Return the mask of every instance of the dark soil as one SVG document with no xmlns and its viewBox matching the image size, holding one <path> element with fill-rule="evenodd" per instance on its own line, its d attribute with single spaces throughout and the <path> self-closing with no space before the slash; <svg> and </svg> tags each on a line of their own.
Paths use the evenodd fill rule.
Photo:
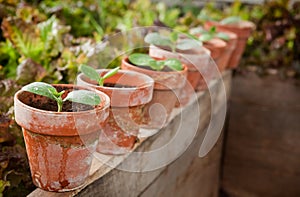
<svg viewBox="0 0 300 197">
<path fill-rule="evenodd" d="M 140 68 L 147 69 L 147 70 L 158 71 L 153 69 L 149 66 L 142 66 L 136 65 L 131 62 L 130 61 L 131 64 Z M 175 71 L 166 66 L 164 66 L 162 70 L 159 70 L 159 72 L 173 72 Z"/>
<path fill-rule="evenodd" d="M 104 86 L 107 87 L 123 88 L 135 88 L 136 86 L 125 85 L 116 83 L 104 83 Z"/>
<path fill-rule="evenodd" d="M 26 103 L 32 107 L 43 110 L 52 111 L 57 111 L 58 109 L 56 101 L 43 97 L 45 98 L 40 97 L 42 96 L 34 95 L 35 98 L 32 99 L 30 98 L 28 103 Z M 94 109 L 94 107 L 92 106 L 74 102 L 69 101 L 65 101 L 63 104 L 62 112 L 72 112 L 85 111 Z"/>
</svg>

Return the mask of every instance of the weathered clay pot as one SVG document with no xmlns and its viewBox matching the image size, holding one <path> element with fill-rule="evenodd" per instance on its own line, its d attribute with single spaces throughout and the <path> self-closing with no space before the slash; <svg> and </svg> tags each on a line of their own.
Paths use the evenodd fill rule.
<svg viewBox="0 0 300 197">
<path fill-rule="evenodd" d="M 26 146 L 33 182 L 38 187 L 45 190 L 60 192 L 72 190 L 77 188 L 83 185 L 88 175 L 92 160 L 92 155 L 96 148 L 102 124 L 107 119 L 109 112 L 109 97 L 100 91 L 97 92 L 101 99 L 101 103 L 91 110 L 75 112 L 61 112 L 49 111 L 33 107 L 38 103 L 47 106 L 51 99 L 21 90 L 16 93 L 14 98 L 15 120 L 22 128 Z M 64 97 L 74 89 L 83 89 L 81 87 L 70 85 L 54 85 L 54 87 L 60 91 L 65 90 Z"/>
<path fill-rule="evenodd" d="M 227 44 L 226 49 L 223 53 L 222 57 L 217 60 L 217 62 L 216 62 L 221 73 L 228 65 L 229 63 L 229 61 L 236 47 L 237 43 L 237 36 L 235 33 L 225 30 L 219 30 L 217 27 L 216 31 L 219 32 L 225 33 L 229 38 L 229 40 L 224 42 L 228 43 Z M 212 26 L 212 24 L 210 23 L 205 23 L 204 26 L 205 29 L 209 30 Z"/>
<path fill-rule="evenodd" d="M 232 32 L 236 34 L 238 38 L 238 39 L 235 50 L 234 51 L 232 54 L 228 64 L 229 69 L 230 68 L 236 68 L 238 65 L 240 61 L 240 59 L 244 51 L 246 43 L 248 39 L 251 34 L 252 30 L 255 29 L 255 25 L 252 22 L 248 21 L 242 21 L 238 23 L 232 24 L 228 24 L 224 25 L 219 23 L 220 22 L 207 21 L 206 24 L 208 26 L 216 26 L 217 30 L 219 31 L 223 31 L 223 30 Z"/>
<path fill-rule="evenodd" d="M 180 60 L 183 64 L 187 66 L 188 70 L 187 75 L 187 81 L 179 96 L 179 103 L 175 105 L 178 106 L 183 106 L 187 104 L 192 94 L 196 91 L 197 87 L 200 82 L 200 81 L 204 82 L 202 74 L 204 74 L 207 69 L 208 69 L 210 57 L 210 52 L 207 48 L 202 47 L 196 50 L 197 49 L 185 50 L 181 50 L 176 52 L 172 52 L 166 49 L 161 48 L 154 45 L 150 45 L 149 50 L 149 54 L 151 57 L 160 58 L 158 59 L 174 58 Z"/>
<path fill-rule="evenodd" d="M 154 80 L 148 76 L 137 72 L 120 70 L 117 74 L 105 80 L 104 86 L 98 86 L 96 82 L 89 79 L 81 73 L 77 78 L 77 83 L 81 85 L 95 88 L 107 94 L 111 100 L 111 104 L 109 117 L 107 123 L 104 127 L 104 131 L 100 135 L 97 151 L 106 154 L 124 154 L 130 151 L 133 147 L 136 141 L 139 130 L 144 114 L 145 104 L 150 102 L 153 94 Z M 105 69 L 101 69 L 97 71 L 101 76 L 110 70 Z M 117 84 L 123 87 L 107 87 L 106 83 L 113 84 Z"/>
<path fill-rule="evenodd" d="M 184 66 L 184 70 L 180 71 L 162 72 L 164 71 L 155 71 L 139 67 L 132 65 L 129 61 L 127 56 L 122 61 L 122 69 L 127 70 L 131 70 L 139 72 L 147 75 L 153 78 L 155 82 L 154 87 L 153 98 L 151 102 L 146 105 L 145 114 L 142 127 L 149 129 L 155 129 L 163 127 L 167 121 L 177 101 L 177 96 L 185 84 L 186 80 L 187 72 L 187 68 L 188 67 Z"/>
<path fill-rule="evenodd" d="M 221 71 L 221 68 L 225 67 L 224 64 L 223 60 L 227 46 L 226 42 L 218 38 L 214 38 L 210 40 L 203 43 L 203 46 L 209 50 L 210 50 L 212 59 L 214 60 L 220 71 Z"/>
</svg>

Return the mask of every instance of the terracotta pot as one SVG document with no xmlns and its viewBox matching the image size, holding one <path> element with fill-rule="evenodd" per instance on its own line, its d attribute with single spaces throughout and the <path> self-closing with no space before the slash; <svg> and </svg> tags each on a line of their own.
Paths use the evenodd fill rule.
<svg viewBox="0 0 300 197">
<path fill-rule="evenodd" d="M 155 71 L 139 67 L 132 65 L 129 61 L 127 56 L 122 61 L 122 69 L 127 70 L 131 70 L 139 72 L 147 75 L 153 78 L 155 82 L 154 87 L 153 98 L 151 102 L 146 105 L 145 114 L 142 127 L 148 129 L 157 129 L 163 127 L 167 121 L 177 101 L 177 97 L 184 85 L 185 85 L 187 73 L 187 68 L 188 67 L 184 66 L 184 70 L 180 71 L 162 72 L 164 71 Z"/>
<path fill-rule="evenodd" d="M 103 93 L 98 91 L 97 92 L 101 99 L 101 103 L 93 109 L 85 111 L 73 112 L 59 112 L 49 111 L 33 107 L 38 104 L 47 106 L 53 101 L 48 98 L 21 90 L 16 93 L 14 98 L 15 120 L 22 128 L 26 146 L 33 182 L 38 187 L 45 190 L 60 192 L 72 190 L 77 188 L 83 185 L 89 173 L 92 160 L 92 155 L 96 148 L 101 129 L 101 125 L 108 117 L 109 102 L 109 97 Z M 81 87 L 70 85 L 54 85 L 54 87 L 60 91 L 65 90 L 64 97 L 74 89 L 83 89 Z"/>
<path fill-rule="evenodd" d="M 219 70 L 221 71 L 222 68 L 226 66 L 224 66 L 223 57 L 224 57 L 227 46 L 226 42 L 218 38 L 214 38 L 210 40 L 203 43 L 203 46 L 209 50 L 211 51 L 211 56 L 214 61 L 218 67 Z"/>
<path fill-rule="evenodd" d="M 207 48 L 202 47 L 196 50 L 197 49 L 191 50 L 183 50 L 175 52 L 172 52 L 166 49 L 161 48 L 153 45 L 150 45 L 149 50 L 149 54 L 151 57 L 160 58 L 158 59 L 174 58 L 180 60 L 183 64 L 187 66 L 188 70 L 187 77 L 187 81 L 184 87 L 179 95 L 179 104 L 175 105 L 177 106 L 183 106 L 187 104 L 191 96 L 197 88 L 198 85 L 203 77 L 200 73 L 204 74 L 207 69 L 208 69 L 210 57 L 210 52 Z"/>
<path fill-rule="evenodd" d="M 238 23 L 234 24 L 229 24 L 223 25 L 218 22 L 217 22 L 210 21 L 206 22 L 207 27 L 216 26 L 218 32 L 219 31 L 223 31 L 223 30 L 232 32 L 236 34 L 238 38 L 238 39 L 235 50 L 233 52 L 229 61 L 228 66 L 230 68 L 235 68 L 237 67 L 239 63 L 243 53 L 248 39 L 255 27 L 254 23 L 253 23 L 249 21 L 242 21 Z"/>
<path fill-rule="evenodd" d="M 136 141 L 139 130 L 144 114 L 145 104 L 151 101 L 153 94 L 154 80 L 148 76 L 137 72 L 120 70 L 117 74 L 105 80 L 104 86 L 98 86 L 96 82 L 89 79 L 81 73 L 77 78 L 77 83 L 81 85 L 95 88 L 107 94 L 111 100 L 111 104 L 109 117 L 107 123 L 104 127 L 104 132 L 100 134 L 99 143 L 96 151 L 106 154 L 124 154 L 130 151 L 133 147 Z M 113 84 L 118 84 L 124 87 L 105 87 L 106 83 Z M 101 76 L 110 70 L 105 69 L 101 69 L 97 71 Z"/>
<path fill-rule="evenodd" d="M 224 52 L 224 53 L 221 58 L 218 59 L 217 62 L 216 62 L 219 68 L 220 72 L 222 72 L 227 66 L 228 68 L 229 61 L 236 47 L 237 43 L 237 36 L 235 33 L 225 30 L 219 30 L 218 27 L 216 31 L 219 32 L 225 33 L 229 38 L 229 40 L 227 41 L 225 41 L 227 45 L 226 49 Z M 210 23 L 205 23 L 204 26 L 205 29 L 209 30 L 212 26 L 212 24 Z"/>
</svg>

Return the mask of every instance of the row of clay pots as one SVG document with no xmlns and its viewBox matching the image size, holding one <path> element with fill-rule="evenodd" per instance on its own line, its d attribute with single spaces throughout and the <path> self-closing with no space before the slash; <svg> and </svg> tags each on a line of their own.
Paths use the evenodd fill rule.
<svg viewBox="0 0 300 197">
<path fill-rule="evenodd" d="M 185 66 L 183 71 L 175 72 L 158 72 L 139 68 L 130 64 L 127 57 L 122 62 L 122 69 L 117 74 L 105 80 L 105 84 L 118 84 L 119 87 L 102 86 L 98 86 L 95 82 L 80 74 L 77 79 L 78 86 L 70 85 L 53 85 L 59 92 L 65 90 L 63 98 L 71 91 L 75 89 L 86 89 L 94 91 L 101 97 L 101 103 L 92 110 L 75 112 L 56 112 L 47 110 L 46 106 L 51 102 L 48 98 L 21 90 L 16 93 L 15 98 L 15 117 L 16 121 L 22 128 L 26 146 L 33 181 L 36 186 L 48 191 L 52 191 L 61 192 L 75 189 L 83 185 L 89 173 L 94 151 L 106 154 L 112 154 L 116 155 L 130 152 L 137 140 L 137 136 L 140 128 L 151 129 L 158 129 L 165 125 L 174 106 L 177 100 L 177 96 L 185 83 L 187 69 Z M 161 113 L 161 110 L 153 109 L 158 103 L 166 113 Z M 99 75 L 105 74 L 108 70 L 102 69 L 98 71 Z"/>
<path fill-rule="evenodd" d="M 237 45 L 234 50 L 235 36 L 231 36 L 225 53 L 219 48 L 215 49 L 208 44 L 196 50 L 178 51 L 174 53 L 155 46 L 150 46 L 149 55 L 158 59 L 173 58 L 179 59 L 183 63 L 184 70 L 167 72 L 149 70 L 132 65 L 126 56 L 122 61 L 122 70 L 112 77 L 106 80 L 105 83 L 112 84 L 117 84 L 121 87 L 99 86 L 93 81 L 80 74 L 77 79 L 79 86 L 67 85 L 54 85 L 58 91 L 66 90 L 65 95 L 74 89 L 88 89 L 96 92 L 101 98 L 101 103 L 92 110 L 73 112 L 56 112 L 34 107 L 47 105 L 50 99 L 20 90 L 15 94 L 15 119 L 22 128 L 26 145 L 33 181 L 36 186 L 49 191 L 68 191 L 81 186 L 87 178 L 92 160 L 92 154 L 96 151 L 107 154 L 122 154 L 127 153 L 131 150 L 138 139 L 137 136 L 141 128 L 150 129 L 158 129 L 164 126 L 168 120 L 173 109 L 179 100 L 180 105 L 185 105 L 189 100 L 190 94 L 195 91 L 205 89 L 206 85 L 213 76 L 209 76 L 210 72 L 210 54 L 215 61 L 221 71 L 228 67 L 232 68 L 236 67 L 243 51 L 248 33 L 252 27 L 245 26 L 228 28 L 216 23 L 207 23 L 207 28 L 214 24 L 220 30 L 225 31 L 229 30 L 237 34 Z M 108 70 L 98 70 L 99 75 L 103 75 Z"/>
<path fill-rule="evenodd" d="M 204 29 L 209 29 L 215 25 L 217 32 L 222 32 L 228 35 L 229 40 L 225 42 L 220 39 L 216 39 L 204 44 L 204 46 L 210 50 L 212 57 L 215 61 L 220 71 L 222 71 L 227 68 L 235 68 L 238 66 L 246 45 L 246 43 L 252 31 L 254 30 L 255 26 L 252 22 L 248 21 L 239 21 L 238 23 L 230 24 L 223 24 L 219 22 L 211 21 L 207 21 L 204 25 Z"/>
</svg>

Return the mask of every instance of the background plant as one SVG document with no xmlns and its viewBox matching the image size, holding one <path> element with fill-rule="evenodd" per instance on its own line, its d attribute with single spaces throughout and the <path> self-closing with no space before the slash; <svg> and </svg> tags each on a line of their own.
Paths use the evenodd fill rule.
<svg viewBox="0 0 300 197">
<path fill-rule="evenodd" d="M 89 66 L 82 64 L 79 69 L 82 73 L 91 79 L 96 81 L 100 87 L 104 85 L 104 80 L 111 77 L 117 73 L 119 69 L 119 67 L 112 69 L 106 73 L 102 76 L 100 76 L 98 72 L 93 68 Z"/>
<path fill-rule="evenodd" d="M 199 47 L 200 45 L 201 47 L 201 43 L 194 39 L 190 38 L 179 38 L 179 33 L 175 32 L 168 33 L 170 34 L 168 35 L 163 35 L 159 33 L 155 32 L 154 33 L 150 33 L 145 36 L 145 42 L 151 44 L 158 46 L 162 46 L 170 48 L 173 51 L 171 52 L 175 52 L 177 50 L 175 49 L 183 50 L 187 50 Z"/>
<path fill-rule="evenodd" d="M 181 63 L 178 59 L 172 58 L 171 58 L 164 60 L 156 60 L 148 55 L 146 54 L 136 53 L 130 54 L 128 58 L 130 62 L 137 66 L 144 66 L 149 67 L 154 70 L 159 71 L 163 70 L 166 67 L 170 68 L 170 69 L 175 71 L 179 71 L 183 70 L 183 67 Z"/>
<path fill-rule="evenodd" d="M 212 40 L 213 38 L 217 38 L 221 39 L 225 41 L 227 41 L 229 40 L 229 36 L 225 33 L 221 32 L 217 32 L 215 26 L 212 26 L 209 30 L 205 30 L 205 29 L 200 27 L 194 28 L 190 30 L 190 34 L 194 35 L 198 39 L 202 42 L 206 42 Z"/>
</svg>

